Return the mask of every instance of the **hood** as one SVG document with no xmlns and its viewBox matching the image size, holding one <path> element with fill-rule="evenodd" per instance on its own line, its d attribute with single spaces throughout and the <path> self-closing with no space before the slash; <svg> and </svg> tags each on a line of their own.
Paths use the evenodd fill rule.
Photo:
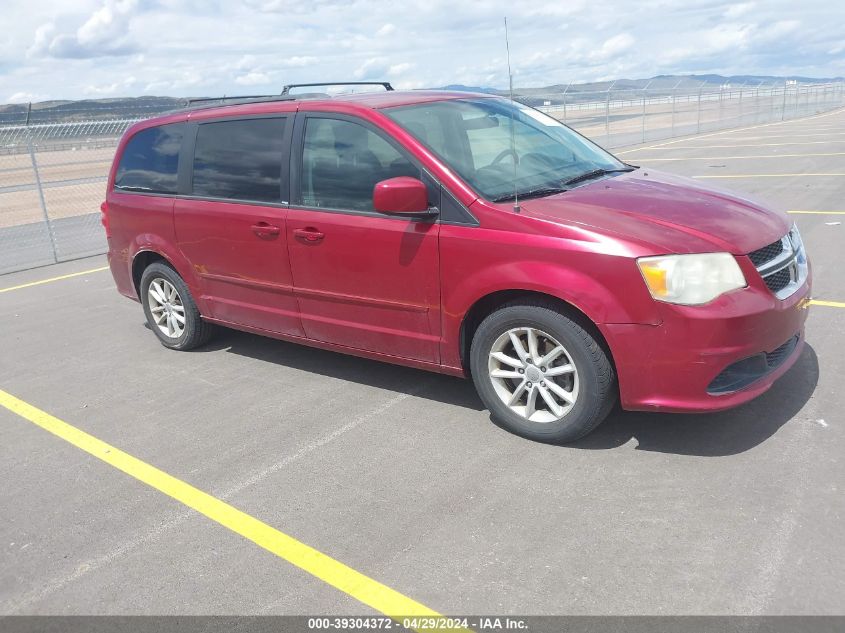
<svg viewBox="0 0 845 633">
<path fill-rule="evenodd" d="M 735 254 L 745 254 L 776 241 L 786 234 L 791 224 L 786 214 L 768 209 L 738 195 L 701 184 L 697 181 L 648 169 L 640 168 L 635 171 L 595 181 L 564 193 L 519 202 L 525 215 L 564 224 L 580 224 L 609 233 L 613 233 L 657 248 L 663 253 L 677 253 L 725 251 Z"/>
</svg>

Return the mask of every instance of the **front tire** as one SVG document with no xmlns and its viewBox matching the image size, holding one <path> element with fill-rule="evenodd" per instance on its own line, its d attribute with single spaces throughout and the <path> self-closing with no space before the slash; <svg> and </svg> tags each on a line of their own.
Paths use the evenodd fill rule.
<svg viewBox="0 0 845 633">
<path fill-rule="evenodd" d="M 149 327 L 165 347 L 178 350 L 190 350 L 205 344 L 210 338 L 213 332 L 213 326 L 203 320 L 189 291 L 187 286 L 179 275 L 168 265 L 161 262 L 154 262 L 143 271 L 140 287 L 140 297 Z"/>
<path fill-rule="evenodd" d="M 553 443 L 572 442 L 588 434 L 600 424 L 611 410 L 617 395 L 615 376 L 611 362 L 602 347 L 586 329 L 558 309 L 553 303 L 538 302 L 507 305 L 488 316 L 479 326 L 473 338 L 470 355 L 471 373 L 479 395 L 489 410 L 494 421 L 513 433 L 534 440 Z"/>
</svg>

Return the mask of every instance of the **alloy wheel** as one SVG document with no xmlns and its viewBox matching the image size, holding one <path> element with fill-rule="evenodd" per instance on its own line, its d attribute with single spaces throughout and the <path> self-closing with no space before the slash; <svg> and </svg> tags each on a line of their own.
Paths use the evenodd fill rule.
<svg viewBox="0 0 845 633">
<path fill-rule="evenodd" d="M 175 286 L 164 278 L 156 277 L 150 284 L 148 290 L 148 300 L 150 312 L 156 325 L 163 334 L 172 339 L 179 338 L 184 332 L 186 320 L 185 315 L 185 309 L 181 298 Z"/>
<path fill-rule="evenodd" d="M 505 405 L 521 417 L 531 422 L 546 423 L 558 421 L 571 411 L 578 397 L 579 383 L 577 369 L 571 356 L 561 343 L 547 333 L 533 327 L 519 327 L 508 330 L 496 339 L 489 354 L 488 363 L 489 377 L 496 393 Z"/>
</svg>

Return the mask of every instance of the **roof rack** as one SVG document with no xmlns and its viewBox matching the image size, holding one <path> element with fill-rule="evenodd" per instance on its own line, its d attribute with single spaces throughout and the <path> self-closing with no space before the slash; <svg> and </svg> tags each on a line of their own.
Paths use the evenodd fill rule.
<svg viewBox="0 0 845 633">
<path fill-rule="evenodd" d="M 314 83 L 292 84 L 284 86 L 282 93 L 273 95 L 248 95 L 213 97 L 191 98 L 186 99 L 185 106 L 168 112 L 177 112 L 187 110 L 207 109 L 224 106 L 244 105 L 244 104 L 294 100 L 323 97 L 328 97 L 328 95 L 313 93 L 305 93 L 294 95 L 288 93 L 293 88 L 341 85 L 376 85 L 383 86 L 386 91 L 394 91 L 392 85 L 388 82 L 330 82 L 328 83 Z"/>
<path fill-rule="evenodd" d="M 188 98 L 186 101 L 188 107 L 194 104 L 202 103 L 217 102 L 223 101 L 225 105 L 243 103 L 270 101 L 284 101 L 296 99 L 298 97 L 291 95 L 250 95 L 246 96 L 230 96 L 216 97 L 194 98 Z"/>
<path fill-rule="evenodd" d="M 302 98 L 297 96 L 267 95 L 257 95 L 255 96 L 211 97 L 203 98 L 192 98 L 186 99 L 186 106 L 166 112 L 177 112 L 189 110 L 194 110 L 209 109 L 219 107 L 279 101 L 290 101 Z"/>
<path fill-rule="evenodd" d="M 352 81 L 350 82 L 337 82 L 315 83 L 311 83 L 289 84 L 284 86 L 281 95 L 288 95 L 291 89 L 295 88 L 306 87 L 344 86 L 375 85 L 383 86 L 387 92 L 395 90 L 389 82 L 367 81 Z"/>
</svg>

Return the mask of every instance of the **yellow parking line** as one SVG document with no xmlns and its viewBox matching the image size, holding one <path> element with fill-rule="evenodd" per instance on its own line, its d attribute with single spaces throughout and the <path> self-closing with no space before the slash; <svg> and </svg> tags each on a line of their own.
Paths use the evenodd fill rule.
<svg viewBox="0 0 845 633">
<path fill-rule="evenodd" d="M 845 308 L 845 302 L 838 302 L 812 299 L 809 302 L 810 305 L 816 305 L 821 306 L 841 308 Z"/>
<path fill-rule="evenodd" d="M 781 178 L 794 177 L 844 177 L 845 173 L 786 173 L 784 174 L 739 174 L 705 175 L 691 176 L 696 179 L 718 179 L 741 178 L 762 178 L 777 177 Z"/>
<path fill-rule="evenodd" d="M 813 210 L 790 210 L 786 213 L 793 214 L 810 214 L 833 215 L 845 215 L 845 211 L 835 211 Z"/>
<path fill-rule="evenodd" d="M 733 137 L 733 140 L 739 140 L 743 141 L 750 140 L 762 140 L 784 138 L 795 138 L 796 136 L 805 137 L 828 137 L 834 135 L 845 135 L 845 132 L 805 133 L 799 131 L 792 134 L 773 134 L 753 136 L 741 136 Z M 687 139 L 691 141 L 696 139 Z"/>
<path fill-rule="evenodd" d="M 734 148 L 757 147 L 773 147 L 795 145 L 806 145 L 821 144 L 825 145 L 845 143 L 845 140 L 833 140 L 829 141 L 808 141 L 769 143 L 735 144 L 731 144 L 698 146 L 694 145 L 680 146 L 676 145 L 671 147 L 658 148 L 654 148 L 662 151 L 680 149 L 715 149 Z M 648 150 L 653 148 L 644 147 L 639 149 L 629 150 L 627 152 L 632 152 Z"/>
<path fill-rule="evenodd" d="M 110 267 L 106 266 L 93 269 L 72 273 L 55 277 L 32 282 L 10 287 L 0 289 L 0 293 L 2 293 L 25 288 L 70 278 L 107 270 Z"/>
<path fill-rule="evenodd" d="M 147 485 L 196 511 L 366 605 L 390 617 L 413 616 L 438 616 L 437 612 L 390 588 L 222 501 L 182 481 L 31 405 L 0 389 L 0 405 L 28 421 Z"/>
<path fill-rule="evenodd" d="M 641 158 L 642 161 L 677 161 L 700 160 L 720 160 L 743 159 L 777 159 L 789 157 L 837 156 L 845 155 L 845 152 L 833 152 L 831 153 L 809 153 L 769 155 L 749 155 L 729 156 L 707 157 L 673 157 L 651 158 Z"/>
</svg>

